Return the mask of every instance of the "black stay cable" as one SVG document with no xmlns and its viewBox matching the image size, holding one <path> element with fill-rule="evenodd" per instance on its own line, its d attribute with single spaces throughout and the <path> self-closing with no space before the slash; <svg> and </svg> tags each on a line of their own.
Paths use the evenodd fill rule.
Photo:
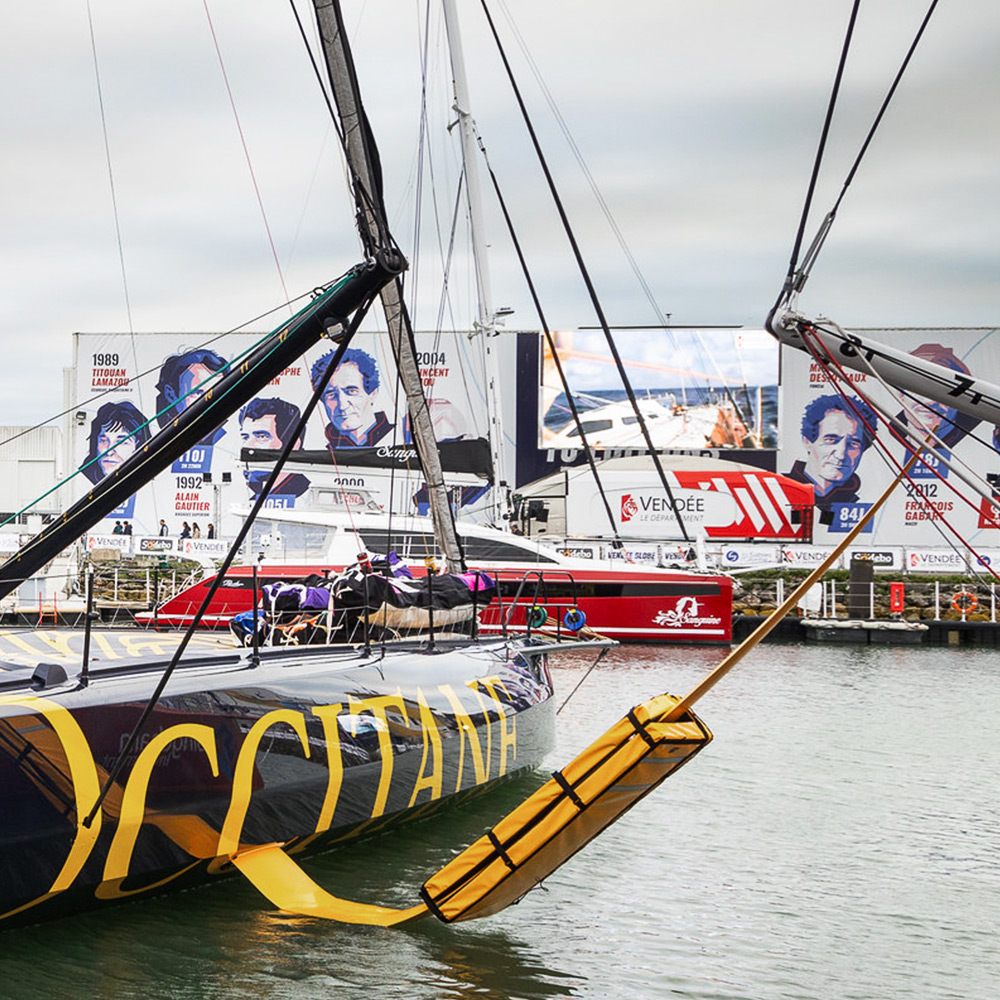
<svg viewBox="0 0 1000 1000">
<path fill-rule="evenodd" d="M 801 291 L 830 229 L 848 189 L 851 185 L 905 73 L 916 49 L 937 6 L 938 0 L 932 0 L 859 150 L 832 208 L 824 218 L 816 235 L 799 266 L 798 258 L 815 186 L 840 84 L 857 11 L 860 0 L 856 0 L 842 54 L 817 156 L 786 279 L 770 316 L 786 303 L 792 294 Z"/>
<path fill-rule="evenodd" d="M 794 291 L 799 254 L 801 249 L 828 137 L 830 130 L 860 5 L 860 0 L 854 0 L 828 105 L 827 110 L 797 231 L 784 284 L 771 311 L 770 317 L 785 303 Z"/>
<path fill-rule="evenodd" d="M 639 407 L 629 379 L 616 346 L 592 281 L 539 142 L 519 88 L 485 0 L 480 1 L 531 140 L 567 237 L 613 359 L 650 455 L 653 461 L 685 541 L 690 543 L 690 538 L 656 450 L 653 445 L 646 421 Z"/>
<path fill-rule="evenodd" d="M 614 537 L 614 548 L 622 549 L 622 543 L 611 508 L 596 466 L 593 450 L 588 443 L 578 410 L 567 380 L 559 355 L 519 241 L 493 169 L 487 158 L 486 165 L 517 256 L 560 380 L 587 460 L 602 500 Z M 480 139 L 480 147 L 485 157 L 485 149 Z"/>
<path fill-rule="evenodd" d="M 930 5 L 890 87 L 857 156 L 846 178 L 841 191 L 830 214 L 834 217 L 860 165 L 892 99 L 937 5 L 938 0 L 931 0 Z"/>
<path fill-rule="evenodd" d="M 328 365 L 322 379 L 318 383 L 293 432 L 289 436 L 268 478 L 224 559 L 183 637 L 110 769 L 96 801 L 82 824 L 89 828 L 107 795 L 117 779 L 140 735 L 144 726 L 158 703 L 168 682 L 200 623 L 204 614 L 241 547 L 284 467 L 285 463 L 314 411 L 329 381 L 354 335 L 374 301 L 374 297 L 369 297 L 356 311 Z"/>
</svg>

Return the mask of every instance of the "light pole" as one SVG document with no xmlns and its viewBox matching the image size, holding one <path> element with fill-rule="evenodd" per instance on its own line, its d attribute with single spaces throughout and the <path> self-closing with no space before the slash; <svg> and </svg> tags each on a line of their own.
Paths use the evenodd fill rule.
<svg viewBox="0 0 1000 1000">
<path fill-rule="evenodd" d="M 229 472 L 222 472 L 220 477 L 221 481 L 216 482 L 211 472 L 207 472 L 203 473 L 203 483 L 213 487 L 213 523 L 215 527 L 216 537 L 222 537 L 221 510 L 221 499 L 223 486 L 232 483 L 232 474 Z"/>
</svg>

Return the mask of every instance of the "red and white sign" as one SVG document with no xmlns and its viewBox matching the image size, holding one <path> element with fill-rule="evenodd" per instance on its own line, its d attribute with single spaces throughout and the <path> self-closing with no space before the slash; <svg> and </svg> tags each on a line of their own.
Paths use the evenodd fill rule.
<svg viewBox="0 0 1000 1000">
<path fill-rule="evenodd" d="M 967 571 L 965 557 L 950 549 L 911 549 L 906 551 L 906 568 L 908 572 L 921 573 L 954 573 L 963 574 Z"/>
<path fill-rule="evenodd" d="M 671 495 L 665 491 L 657 473 L 649 470 L 603 470 L 600 477 L 616 523 L 623 537 L 679 540 L 702 533 L 709 539 L 732 539 L 797 540 L 802 538 L 801 512 L 812 509 L 813 499 L 812 487 L 773 473 L 713 467 L 710 471 L 699 469 L 667 469 L 665 473 Z M 607 513 L 589 471 L 573 472 L 568 483 L 567 508 L 567 535 L 582 537 L 607 535 Z"/>
</svg>

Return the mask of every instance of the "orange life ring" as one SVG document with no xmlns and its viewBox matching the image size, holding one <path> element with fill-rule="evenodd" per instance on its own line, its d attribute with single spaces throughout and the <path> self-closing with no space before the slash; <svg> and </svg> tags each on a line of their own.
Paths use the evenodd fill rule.
<svg viewBox="0 0 1000 1000">
<path fill-rule="evenodd" d="M 952 605 L 955 610 L 965 613 L 973 611 L 978 607 L 978 601 L 974 593 L 963 590 L 954 595 L 952 601 Z"/>
</svg>

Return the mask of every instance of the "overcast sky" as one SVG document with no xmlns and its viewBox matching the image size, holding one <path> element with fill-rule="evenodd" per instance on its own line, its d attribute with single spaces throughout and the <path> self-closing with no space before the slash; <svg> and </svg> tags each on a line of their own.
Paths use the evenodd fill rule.
<svg viewBox="0 0 1000 1000">
<path fill-rule="evenodd" d="M 188 344 L 196 333 L 236 327 L 347 269 L 359 256 L 340 160 L 321 98 L 286 0 L 210 0 L 207 5 L 240 122 L 234 117 L 203 0 L 154 5 L 127 0 L 90 0 L 111 162 L 109 176 L 86 0 L 54 0 L 43 6 L 5 3 L 0 19 L 0 319 L 4 352 L 0 424 L 43 420 L 62 406 L 61 369 L 70 363 L 73 331 L 177 331 Z M 676 325 L 761 325 L 785 274 L 851 4 L 848 0 L 634 0 L 612 4 L 591 0 L 494 0 L 493 9 L 609 320 L 620 327 L 658 321 L 563 136 L 526 59 L 533 59 L 663 313 Z M 799 305 L 849 326 L 990 326 L 1000 321 L 1000 228 L 998 96 L 1000 5 L 952 0 L 941 5 L 844 205 Z M 461 0 L 473 110 L 540 288 L 549 325 L 564 330 L 595 322 L 476 2 Z M 382 151 L 388 202 L 399 243 L 413 248 L 423 0 L 344 0 L 365 99 Z M 925 9 L 920 0 L 864 0 L 809 234 L 832 202 Z M 429 129 L 444 243 L 457 156 L 446 148 L 444 83 L 438 81 L 445 57 L 438 12 L 432 14 Z M 509 329 L 539 325 L 494 208 L 486 207 L 495 304 L 514 307 Z M 623 354 L 674 364 L 667 341 L 622 333 Z M 456 267 L 446 327 L 470 322 L 469 275 Z M 437 233 L 425 212 L 419 272 L 434 287 Z M 422 293 L 416 326 L 427 329 L 437 322 L 436 292 Z M 112 176 L 121 238 L 119 243 L 111 194 Z"/>
</svg>

